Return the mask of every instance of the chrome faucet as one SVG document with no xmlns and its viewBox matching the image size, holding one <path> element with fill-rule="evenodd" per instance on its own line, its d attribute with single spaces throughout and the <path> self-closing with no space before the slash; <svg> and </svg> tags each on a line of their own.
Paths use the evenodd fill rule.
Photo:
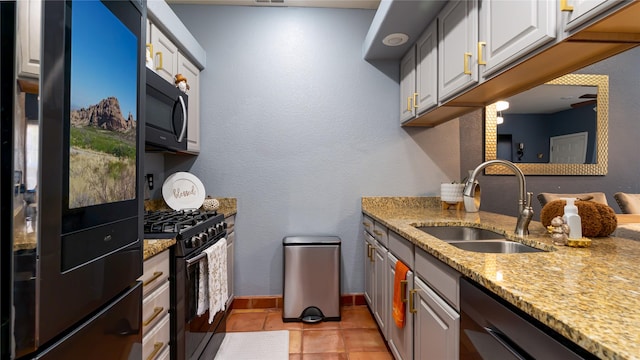
<svg viewBox="0 0 640 360">
<path fill-rule="evenodd" d="M 475 212 L 479 211 L 479 203 L 476 203 L 475 198 L 476 186 L 479 182 L 475 179 L 481 171 L 488 166 L 497 165 L 502 165 L 513 171 L 518 179 L 519 187 L 518 216 L 515 230 L 515 234 L 519 236 L 523 236 L 528 234 L 528 226 L 533 216 L 533 210 L 531 204 L 533 192 L 526 192 L 526 184 L 525 177 L 521 170 L 512 162 L 499 159 L 483 162 L 475 168 L 467 181 L 463 192 L 465 208 L 466 212 Z"/>
</svg>

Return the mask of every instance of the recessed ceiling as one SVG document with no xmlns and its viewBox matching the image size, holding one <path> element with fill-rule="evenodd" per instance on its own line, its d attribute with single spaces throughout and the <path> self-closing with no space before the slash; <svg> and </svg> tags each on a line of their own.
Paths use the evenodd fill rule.
<svg viewBox="0 0 640 360">
<path fill-rule="evenodd" d="M 369 9 L 377 9 L 380 2 L 380 0 L 283 0 L 285 1 L 261 0 L 258 1 L 254 0 L 167 0 L 168 3 L 175 4 L 226 5 L 249 6 L 279 6 L 302 7 L 342 8 Z"/>
</svg>

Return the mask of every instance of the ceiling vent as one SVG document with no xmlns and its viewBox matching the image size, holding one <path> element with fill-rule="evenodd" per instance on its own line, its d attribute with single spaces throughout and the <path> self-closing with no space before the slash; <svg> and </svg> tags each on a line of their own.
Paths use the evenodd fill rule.
<svg viewBox="0 0 640 360">
<path fill-rule="evenodd" d="M 284 5 L 284 0 L 255 0 L 255 4 L 263 6 L 268 5 Z"/>
</svg>

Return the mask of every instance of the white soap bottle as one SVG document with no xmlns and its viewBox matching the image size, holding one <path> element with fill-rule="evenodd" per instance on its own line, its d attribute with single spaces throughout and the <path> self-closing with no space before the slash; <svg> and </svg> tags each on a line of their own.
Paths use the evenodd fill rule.
<svg viewBox="0 0 640 360">
<path fill-rule="evenodd" d="M 578 213 L 578 210 L 574 203 L 575 202 L 575 198 L 565 198 L 566 204 L 564 208 L 564 212 L 563 219 L 565 223 L 569 226 L 569 239 L 582 239 L 581 219 Z"/>
</svg>

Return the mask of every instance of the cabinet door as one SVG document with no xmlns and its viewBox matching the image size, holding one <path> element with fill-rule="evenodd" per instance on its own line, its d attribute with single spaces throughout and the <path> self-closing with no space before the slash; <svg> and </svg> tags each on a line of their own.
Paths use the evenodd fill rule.
<svg viewBox="0 0 640 360">
<path fill-rule="evenodd" d="M 174 77 L 177 72 L 178 56 L 178 47 L 152 23 L 150 34 L 154 52 L 153 57 L 154 69 L 159 75 L 172 84 L 174 83 Z"/>
<path fill-rule="evenodd" d="M 40 70 L 41 14 L 42 4 L 40 0 L 24 0 L 17 2 L 17 11 L 18 31 L 16 45 L 18 49 L 17 53 L 19 57 L 18 62 L 18 76 L 35 77 L 39 77 Z"/>
<path fill-rule="evenodd" d="M 415 117 L 414 99 L 414 95 L 416 88 L 415 65 L 416 67 L 415 47 L 412 46 L 402 59 L 400 66 L 400 122 L 402 123 Z"/>
<path fill-rule="evenodd" d="M 373 265 L 375 261 L 372 252 L 372 250 L 375 245 L 375 240 L 369 233 L 365 231 L 364 234 L 365 239 L 364 246 L 364 256 L 365 282 L 364 295 L 365 299 L 369 306 L 372 311 L 374 310 L 373 294 L 374 290 L 375 278 L 374 267 Z"/>
<path fill-rule="evenodd" d="M 481 1 L 480 6 L 480 18 L 479 22 L 480 38 L 478 59 L 483 78 L 508 65 L 520 57 L 524 56 L 530 51 L 556 38 L 556 13 L 555 2 L 546 0 L 528 0 L 526 1 Z M 520 14 L 527 14 L 527 16 L 520 16 Z"/>
<path fill-rule="evenodd" d="M 419 278 L 416 278 L 414 288 L 416 313 L 414 319 L 415 335 L 414 348 L 415 360 L 440 359 L 459 359 L 459 336 L 460 318 L 459 314 L 444 301 Z"/>
<path fill-rule="evenodd" d="M 572 31 L 589 20 L 602 13 L 612 7 L 622 2 L 622 0 L 566 0 L 566 7 L 560 9 L 563 15 L 564 31 Z"/>
<path fill-rule="evenodd" d="M 199 137 L 200 119 L 200 111 L 199 101 L 200 103 L 199 76 L 200 72 L 198 68 L 189 61 L 182 53 L 178 53 L 178 63 L 177 72 L 183 75 L 187 78 L 187 82 L 190 88 L 187 92 L 188 96 L 188 115 L 187 138 L 187 152 L 198 153 L 200 150 Z"/>
<path fill-rule="evenodd" d="M 416 43 L 416 54 L 417 58 L 416 71 L 416 82 L 417 102 L 417 115 L 421 114 L 427 110 L 437 105 L 438 101 L 437 94 L 438 87 L 437 76 L 438 65 L 437 50 L 437 21 L 433 21 L 421 36 Z"/>
<path fill-rule="evenodd" d="M 440 101 L 447 99 L 478 82 L 477 48 L 478 36 L 478 11 L 477 0 L 449 1 L 438 17 L 438 71 L 439 75 L 438 82 L 438 95 Z"/>
<path fill-rule="evenodd" d="M 398 260 L 393 254 L 389 253 L 387 261 L 387 292 L 389 320 L 387 332 L 389 346 L 396 360 L 409 360 L 413 359 L 413 343 L 414 339 L 413 326 L 413 315 L 410 311 L 409 297 L 410 290 L 414 288 L 414 276 L 412 271 L 408 271 L 406 279 L 407 283 L 403 297 L 408 300 L 405 304 L 405 323 L 403 328 L 398 328 L 392 317 L 393 307 L 395 272 L 395 267 Z"/>
<path fill-rule="evenodd" d="M 383 247 L 377 240 L 375 244 L 374 261 L 374 271 L 375 275 L 374 294 L 374 309 L 373 314 L 379 326 L 381 332 L 387 339 L 387 330 L 388 326 L 387 323 L 389 318 L 388 313 L 389 313 L 387 303 L 387 284 L 385 275 L 386 271 L 387 249 Z"/>
<path fill-rule="evenodd" d="M 235 246 L 235 232 L 230 232 L 227 237 L 227 286 L 228 294 L 227 309 L 235 297 L 234 274 L 234 268 Z"/>
</svg>

